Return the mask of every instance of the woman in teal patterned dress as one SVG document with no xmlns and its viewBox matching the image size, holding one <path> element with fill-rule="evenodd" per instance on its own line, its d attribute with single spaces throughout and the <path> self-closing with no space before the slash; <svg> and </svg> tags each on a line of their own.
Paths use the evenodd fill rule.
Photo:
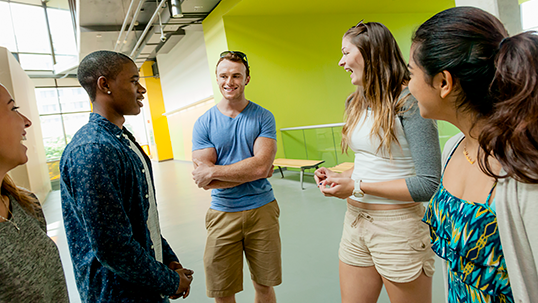
<svg viewBox="0 0 538 303">
<path fill-rule="evenodd" d="M 443 176 L 438 191 L 433 196 L 425 214 L 424 221 L 431 226 L 432 250 L 447 262 L 449 288 L 448 297 L 448 302 L 514 302 L 497 226 L 497 221 L 493 193 L 497 183 L 494 183 L 484 203 L 461 199 L 451 194 L 443 185 Z M 445 169 L 453 154 L 464 138 L 460 135 L 456 137 L 457 141 L 456 147 L 452 149 L 445 165 Z"/>
<path fill-rule="evenodd" d="M 421 25 L 414 35 L 409 64 L 411 75 L 409 89 L 418 101 L 421 115 L 426 118 L 444 120 L 456 126 L 462 132 L 447 142 L 443 154 L 444 171 L 438 191 L 432 198 L 423 220 L 429 225 L 433 251 L 444 260 L 448 302 L 538 302 L 538 183 L 538 34 L 524 33 L 509 37 L 500 20 L 485 11 L 470 7 L 456 7 L 437 14 Z"/>
</svg>

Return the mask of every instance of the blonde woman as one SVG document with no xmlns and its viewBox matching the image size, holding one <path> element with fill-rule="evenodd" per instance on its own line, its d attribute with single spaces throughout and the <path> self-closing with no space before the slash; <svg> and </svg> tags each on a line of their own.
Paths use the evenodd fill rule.
<svg viewBox="0 0 538 303">
<path fill-rule="evenodd" d="M 32 193 L 17 187 L 13 181 L 7 174 L 12 169 L 27 162 L 26 147 L 21 143 L 25 138 L 26 133 L 25 129 L 31 126 L 31 121 L 19 112 L 16 103 L 5 88 L 0 84 L 0 180 L 1 184 L 0 225 L 0 302 L 43 302 L 57 303 L 69 301 L 66 284 L 58 250 L 54 242 L 47 236 L 45 219 L 37 198 Z"/>
<path fill-rule="evenodd" d="M 326 168 L 320 168 L 314 173 L 322 194 L 347 200 L 347 209 L 339 252 L 340 263 L 339 267 L 342 302 L 377 302 L 381 289 L 385 287 L 392 302 L 431 302 L 431 283 L 434 270 L 434 255 L 431 249 L 428 227 L 421 220 L 425 210 L 423 204 L 418 202 L 428 201 L 437 188 L 440 177 L 440 152 L 437 129 L 434 122 L 421 117 L 415 99 L 409 92 L 406 86 L 410 78 L 407 68 L 395 39 L 384 25 L 374 22 L 360 23 L 345 32 L 342 43 L 343 57 L 338 64 L 351 74 L 351 80 L 358 90 L 348 98 L 346 106 L 346 120 L 343 128 L 342 150 L 351 149 L 355 154 L 355 167 L 342 173 L 335 173 Z"/>
</svg>

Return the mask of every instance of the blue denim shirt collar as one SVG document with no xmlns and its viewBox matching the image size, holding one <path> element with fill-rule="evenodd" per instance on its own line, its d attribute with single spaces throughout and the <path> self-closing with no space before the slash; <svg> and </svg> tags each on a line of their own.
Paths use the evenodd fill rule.
<svg viewBox="0 0 538 303">
<path fill-rule="evenodd" d="M 116 125 L 104 117 L 97 113 L 90 113 L 89 123 L 96 123 L 102 126 L 115 136 L 115 137 L 120 138 L 120 141 L 125 144 L 129 145 L 129 144 L 128 140 L 124 139 L 122 135 L 124 134 L 123 128 L 120 128 Z"/>
</svg>

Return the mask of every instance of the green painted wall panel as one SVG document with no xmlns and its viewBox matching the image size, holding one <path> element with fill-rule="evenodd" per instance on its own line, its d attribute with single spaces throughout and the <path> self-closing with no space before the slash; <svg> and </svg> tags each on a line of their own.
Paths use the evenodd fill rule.
<svg viewBox="0 0 538 303">
<path fill-rule="evenodd" d="M 433 14 L 340 14 L 338 15 L 262 16 L 228 16 L 224 17 L 228 46 L 232 50 L 242 50 L 248 55 L 251 68 L 251 80 L 246 89 L 247 98 L 272 111 L 276 119 L 277 129 L 290 127 L 343 122 L 344 99 L 356 89 L 350 82 L 349 74 L 337 65 L 341 57 L 341 39 L 344 32 L 362 18 L 368 21 L 378 21 L 383 23 L 394 32 L 395 37 L 401 45 L 404 58 L 408 56 L 412 30 Z M 278 134 L 279 151 L 276 157 L 283 157 L 282 135 Z"/>
<path fill-rule="evenodd" d="M 438 126 L 440 145 L 441 149 L 443 150 L 447 140 L 449 139 L 456 134 L 460 132 L 458 128 L 455 126 L 447 122 L 443 121 L 439 121 L 437 122 Z"/>
<path fill-rule="evenodd" d="M 325 10 L 321 5 L 317 11 L 312 8 L 318 0 L 303 2 L 310 9 L 294 11 L 282 10 L 282 14 L 267 9 L 275 1 L 247 0 L 223 0 L 203 23 L 209 64 L 212 75 L 220 52 L 224 50 L 239 50 L 247 53 L 251 69 L 251 80 L 246 89 L 246 97 L 271 111 L 275 117 L 278 130 L 282 128 L 343 122 L 344 99 L 355 90 L 348 73 L 338 66 L 341 55 L 341 39 L 345 31 L 360 20 L 382 22 L 392 31 L 401 48 L 404 58 L 408 59 L 411 35 L 420 24 L 440 10 L 454 6 L 453 0 L 408 2 L 403 5 L 406 9 L 392 9 L 386 5 L 387 0 L 364 3 L 348 0 L 337 3 L 347 3 L 345 12 Z M 342 155 L 340 151 L 341 128 L 334 128 L 331 132 L 318 130 L 296 131 L 277 132 L 278 148 L 277 157 L 298 158 L 302 159 L 318 157 L 326 161 L 325 165 L 353 161 L 352 153 Z M 453 128 L 441 125 L 444 142 L 454 132 Z M 213 78 L 213 84 L 216 100 L 220 100 L 220 93 Z M 306 150 L 303 138 L 307 138 Z M 371 13 L 382 11 L 386 13 Z"/>
</svg>

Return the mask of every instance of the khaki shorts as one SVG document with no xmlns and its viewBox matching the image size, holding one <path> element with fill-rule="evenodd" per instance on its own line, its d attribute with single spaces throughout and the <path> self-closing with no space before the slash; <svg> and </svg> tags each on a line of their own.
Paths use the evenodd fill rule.
<svg viewBox="0 0 538 303">
<path fill-rule="evenodd" d="M 280 210 L 275 200 L 259 208 L 240 212 L 225 212 L 209 209 L 206 215 L 206 228 L 208 233 L 204 257 L 204 264 L 206 277 L 207 297 L 227 297 L 243 290 L 243 250 L 249 266 L 252 280 L 262 285 L 269 286 L 275 286 L 280 284 L 282 280 L 281 261 L 281 244 L 279 232 L 279 219 Z"/>
<path fill-rule="evenodd" d="M 364 267 L 374 266 L 381 276 L 393 282 L 400 283 L 410 282 L 418 278 L 423 269 L 427 277 L 433 276 L 435 268 L 435 262 L 434 253 L 431 248 L 429 226 L 421 221 L 424 214 L 425 209 L 422 203 L 412 207 L 393 210 L 367 210 L 348 204 L 348 209 L 346 213 L 342 238 L 340 243 L 339 256 L 340 260 L 348 265 Z"/>
</svg>

